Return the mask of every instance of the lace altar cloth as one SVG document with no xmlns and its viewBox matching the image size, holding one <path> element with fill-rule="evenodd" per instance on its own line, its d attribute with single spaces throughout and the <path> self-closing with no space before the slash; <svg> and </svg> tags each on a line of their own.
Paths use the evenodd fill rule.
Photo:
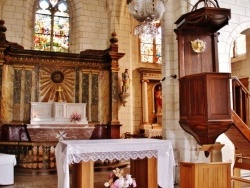
<svg viewBox="0 0 250 188">
<path fill-rule="evenodd" d="M 119 160 L 123 159 L 127 160 L 140 158 L 141 159 L 146 158 L 156 157 L 158 161 L 157 164 L 158 184 L 163 188 L 173 188 L 173 168 L 175 164 L 172 145 L 170 141 L 166 140 L 141 138 L 139 139 L 109 139 L 87 140 L 68 140 L 62 141 L 58 143 L 55 150 L 56 156 L 57 169 L 58 179 L 58 188 L 70 188 L 69 175 L 69 164 L 74 163 L 78 163 L 82 161 L 86 162 L 92 160 L 92 161 L 108 159 L 111 160 L 115 159 Z"/>
</svg>

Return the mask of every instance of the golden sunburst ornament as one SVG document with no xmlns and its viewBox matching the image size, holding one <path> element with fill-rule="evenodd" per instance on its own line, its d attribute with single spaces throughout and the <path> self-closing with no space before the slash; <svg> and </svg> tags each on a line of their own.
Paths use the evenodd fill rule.
<svg viewBox="0 0 250 188">
<path fill-rule="evenodd" d="M 40 80 L 39 84 L 40 92 L 40 97 L 39 101 L 44 102 L 57 102 L 61 101 L 68 102 L 72 102 L 74 101 L 75 93 L 75 70 L 73 69 L 59 68 L 50 68 L 44 67 L 40 69 Z"/>
<path fill-rule="evenodd" d="M 206 42 L 203 41 L 199 39 L 195 39 L 197 40 L 191 41 L 192 50 L 197 53 L 201 53 L 205 51 L 206 47 Z"/>
</svg>

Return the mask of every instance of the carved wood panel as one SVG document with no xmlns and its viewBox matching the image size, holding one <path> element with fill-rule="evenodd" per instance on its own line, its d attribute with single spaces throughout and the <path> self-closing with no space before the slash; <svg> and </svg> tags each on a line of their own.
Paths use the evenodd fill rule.
<svg viewBox="0 0 250 188">
<path fill-rule="evenodd" d="M 199 144 L 213 144 L 218 136 L 222 133 L 226 131 L 228 127 L 232 124 L 231 116 L 230 95 L 229 83 L 230 73 L 202 73 L 199 74 L 187 76 L 180 78 L 180 112 L 180 124 L 184 130 L 188 132 L 195 137 Z"/>
</svg>

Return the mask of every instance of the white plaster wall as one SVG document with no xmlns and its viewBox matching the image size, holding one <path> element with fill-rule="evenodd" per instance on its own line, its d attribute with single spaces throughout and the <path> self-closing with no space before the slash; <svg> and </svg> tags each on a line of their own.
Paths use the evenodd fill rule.
<svg viewBox="0 0 250 188">
<path fill-rule="evenodd" d="M 9 41 L 15 42 L 21 44 L 22 44 L 24 35 L 23 34 L 25 22 L 24 19 L 25 8 L 24 7 L 25 3 L 23 0 L 19 1 L 15 1 L 9 0 L 8 1 L 4 1 L 2 9 L 3 11 L 1 17 L 4 21 L 5 19 L 5 25 L 7 28 L 8 32 L 7 36 L 8 36 Z"/>
</svg>

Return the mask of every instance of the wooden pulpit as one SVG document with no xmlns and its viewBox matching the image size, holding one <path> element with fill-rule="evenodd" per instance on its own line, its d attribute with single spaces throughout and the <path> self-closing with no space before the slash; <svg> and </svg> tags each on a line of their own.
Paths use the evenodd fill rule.
<svg viewBox="0 0 250 188">
<path fill-rule="evenodd" d="M 218 136 L 227 130 L 232 123 L 231 115 L 230 96 L 230 73 L 219 73 L 218 58 L 218 49 L 217 45 L 219 33 L 217 31 L 226 25 L 227 25 L 231 15 L 230 9 L 220 8 L 217 1 L 208 1 L 215 7 L 208 7 L 209 2 L 200 0 L 193 8 L 191 12 L 183 15 L 174 23 L 178 26 L 175 30 L 178 42 L 179 77 L 180 88 L 179 86 L 180 106 L 180 124 L 182 128 L 193 136 L 199 144 L 213 144 Z M 200 3 L 202 3 L 206 6 L 198 9 Z"/>
</svg>

